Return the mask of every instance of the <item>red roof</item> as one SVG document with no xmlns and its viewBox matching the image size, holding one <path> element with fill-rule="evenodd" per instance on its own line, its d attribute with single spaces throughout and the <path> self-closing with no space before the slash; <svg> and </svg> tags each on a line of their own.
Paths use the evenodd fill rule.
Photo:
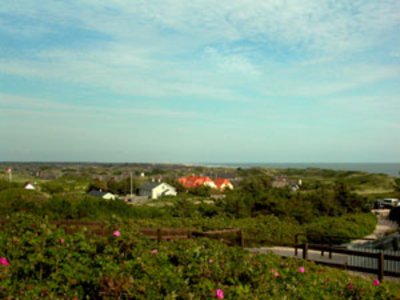
<svg viewBox="0 0 400 300">
<path fill-rule="evenodd" d="M 225 184 L 226 185 L 232 184 L 231 183 L 228 179 L 222 178 L 218 178 L 214 180 L 214 182 L 217 187 L 217 188 L 221 188 L 221 186 Z"/>
<path fill-rule="evenodd" d="M 194 188 L 198 186 L 201 186 L 208 182 L 212 182 L 212 181 L 209 177 L 205 176 L 189 176 L 181 178 L 178 180 L 180 184 L 187 188 Z"/>
</svg>

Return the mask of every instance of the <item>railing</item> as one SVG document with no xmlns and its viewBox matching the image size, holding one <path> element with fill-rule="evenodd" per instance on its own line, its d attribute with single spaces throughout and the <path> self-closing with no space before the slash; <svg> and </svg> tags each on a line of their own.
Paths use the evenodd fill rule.
<svg viewBox="0 0 400 300">
<path fill-rule="evenodd" d="M 325 251 L 330 252 L 331 256 L 329 257 L 332 258 L 332 253 L 355 256 L 371 258 L 376 259 L 377 263 L 377 268 L 372 268 L 356 266 L 351 266 L 346 263 L 344 264 L 322 261 L 314 261 L 315 263 L 320 264 L 326 265 L 332 267 L 345 269 L 367 273 L 376 274 L 379 280 L 383 280 L 385 275 L 389 276 L 400 277 L 400 273 L 387 270 L 385 270 L 385 262 L 389 261 L 400 262 L 400 256 L 388 255 L 382 252 L 378 253 L 371 253 L 359 251 L 352 250 L 336 247 L 332 247 L 324 245 L 317 245 L 305 243 L 301 245 L 295 245 L 295 249 L 296 253 L 298 248 L 303 249 L 302 258 L 309 261 L 309 250 Z"/>
<path fill-rule="evenodd" d="M 345 248 L 344 246 L 336 245 L 335 247 L 333 241 L 336 240 L 350 240 L 348 241 L 355 240 L 371 241 L 376 239 L 370 238 L 351 237 L 345 236 L 329 235 L 311 234 L 303 233 L 299 233 L 294 236 L 295 253 L 296 257 L 298 255 L 298 251 L 296 246 L 299 245 L 299 236 L 314 237 L 319 237 L 323 239 L 328 240 L 327 246 L 331 247 L 340 248 Z M 328 251 L 329 253 L 329 258 L 332 258 L 332 251 Z M 325 256 L 324 255 L 325 250 L 321 250 L 321 256 Z"/>
</svg>

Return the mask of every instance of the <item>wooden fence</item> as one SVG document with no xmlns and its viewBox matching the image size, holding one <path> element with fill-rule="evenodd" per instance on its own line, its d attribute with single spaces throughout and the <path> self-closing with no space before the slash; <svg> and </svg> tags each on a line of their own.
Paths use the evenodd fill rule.
<svg viewBox="0 0 400 300">
<path fill-rule="evenodd" d="M 100 236 L 105 236 L 110 234 L 113 232 L 109 229 L 105 228 L 107 224 L 104 222 L 92 222 L 72 221 L 66 220 L 64 221 L 50 221 L 49 223 L 53 225 L 55 225 L 59 228 L 63 228 L 67 234 L 71 234 L 82 231 L 82 228 L 86 228 L 88 233 L 92 233 L 97 235 Z"/>
<path fill-rule="evenodd" d="M 152 240 L 157 240 L 157 242 L 187 239 L 192 239 L 202 237 L 218 240 L 229 245 L 244 247 L 244 237 L 242 231 L 239 229 L 233 229 L 231 228 L 214 231 L 201 232 L 194 229 L 168 228 L 139 228 L 139 234 L 147 237 Z M 106 236 L 112 233 L 111 229 L 106 228 L 107 224 L 104 222 L 92 222 L 72 221 L 67 220 L 63 221 L 50 221 L 49 224 L 55 225 L 59 228 L 63 228 L 67 234 L 72 234 L 84 230 L 84 232 L 95 234 L 99 236 Z M 5 224 L 8 220 L 0 220 L 0 224 Z M 0 229 L 4 229 L 1 226 Z"/>
<path fill-rule="evenodd" d="M 160 228 L 140 228 L 139 230 L 140 234 L 144 235 L 150 238 L 159 242 L 166 240 L 175 240 L 190 239 L 200 237 L 204 237 L 218 240 L 225 243 L 229 245 L 234 245 L 244 247 L 244 237 L 240 229 L 226 229 L 215 231 L 200 232 L 193 229 L 176 229 L 166 228 L 168 229 Z"/>
</svg>

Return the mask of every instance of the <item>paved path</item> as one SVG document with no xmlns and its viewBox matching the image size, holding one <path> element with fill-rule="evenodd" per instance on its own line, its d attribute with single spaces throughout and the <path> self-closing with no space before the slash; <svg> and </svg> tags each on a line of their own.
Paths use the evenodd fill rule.
<svg viewBox="0 0 400 300">
<path fill-rule="evenodd" d="M 392 222 L 388 220 L 389 210 L 379 210 L 377 226 L 372 234 L 365 237 L 366 238 L 371 238 L 376 239 L 382 237 L 385 233 L 393 230 L 398 227 L 397 223 Z M 324 253 L 324 256 L 321 255 L 321 251 L 309 250 L 308 253 L 308 259 L 312 261 L 321 262 L 325 262 L 335 264 L 340 264 L 342 265 L 347 264 L 347 255 L 337 254 L 333 254 L 330 260 L 328 253 Z M 249 248 L 250 251 L 262 253 L 272 252 L 278 255 L 285 257 L 294 257 L 302 260 L 302 251 L 300 248 L 296 257 L 295 253 L 294 248 L 288 247 L 261 247 L 259 248 Z M 356 240 L 351 242 L 351 244 L 356 243 L 363 243 L 367 241 L 362 240 Z M 351 272 L 356 274 L 359 272 Z M 395 280 L 397 281 L 400 279 L 396 278 Z M 376 276 L 371 274 L 370 276 Z M 384 277 L 386 278 L 390 280 L 390 278 Z M 372 211 L 375 213 L 375 210 Z"/>
<path fill-rule="evenodd" d="M 365 238 L 369 238 L 378 239 L 384 236 L 385 233 L 392 231 L 398 228 L 398 224 L 395 222 L 389 220 L 388 217 L 390 210 L 388 209 L 383 209 L 381 210 L 372 210 L 372 212 L 376 214 L 378 219 L 378 222 L 376 227 L 374 231 L 371 235 L 366 236 Z M 356 240 L 351 242 L 351 244 L 364 243 L 367 241 L 360 240 Z"/>
</svg>

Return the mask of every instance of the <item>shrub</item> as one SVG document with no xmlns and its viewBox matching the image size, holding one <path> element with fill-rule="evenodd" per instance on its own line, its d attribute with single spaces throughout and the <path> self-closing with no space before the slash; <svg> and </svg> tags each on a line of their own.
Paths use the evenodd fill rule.
<svg viewBox="0 0 400 300">
<path fill-rule="evenodd" d="M 109 226 L 120 231 L 120 236 L 97 237 L 80 233 L 68 235 L 50 225 L 43 219 L 30 215 L 17 213 L 5 226 L 5 230 L 0 231 L 0 257 L 6 258 L 10 265 L 0 265 L 0 298 L 5 299 L 176 299 L 214 299 L 218 289 L 228 299 L 396 299 L 390 285 L 386 283 L 376 286 L 369 280 L 352 276 L 342 271 L 333 270 L 295 259 L 284 260 L 272 254 L 258 255 L 236 247 L 228 247 L 221 243 L 207 239 L 203 239 L 157 243 L 140 237 L 123 224 L 114 224 Z"/>
</svg>

